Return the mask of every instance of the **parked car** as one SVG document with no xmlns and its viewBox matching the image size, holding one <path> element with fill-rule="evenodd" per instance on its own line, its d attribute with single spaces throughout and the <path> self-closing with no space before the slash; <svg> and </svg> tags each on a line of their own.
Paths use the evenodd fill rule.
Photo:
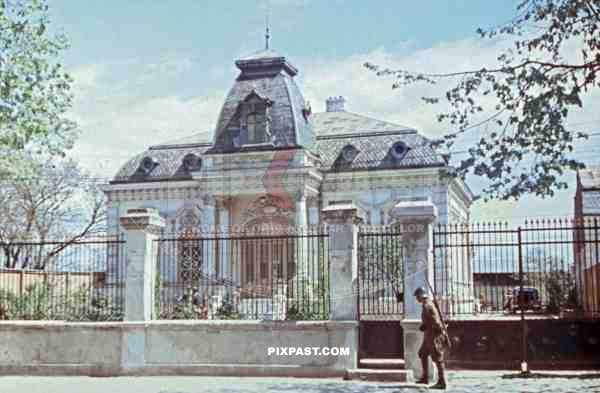
<svg viewBox="0 0 600 393">
<path fill-rule="evenodd" d="M 531 287 L 523 287 L 522 294 L 520 287 L 518 287 L 513 289 L 504 306 L 504 310 L 514 313 L 520 310 L 520 303 L 522 303 L 524 311 L 531 310 L 538 312 L 542 311 L 542 305 L 538 289 Z"/>
</svg>

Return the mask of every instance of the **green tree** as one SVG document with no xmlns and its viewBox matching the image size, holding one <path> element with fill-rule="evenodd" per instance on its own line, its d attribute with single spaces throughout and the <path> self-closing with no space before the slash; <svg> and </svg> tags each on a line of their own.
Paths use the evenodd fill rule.
<svg viewBox="0 0 600 393">
<path fill-rule="evenodd" d="M 452 147 L 459 136 L 468 130 L 486 125 L 490 130 L 468 149 L 469 156 L 456 167 L 453 175 L 463 178 L 470 173 L 486 178 L 488 184 L 483 192 L 485 198 L 516 199 L 527 192 L 542 196 L 552 196 L 556 190 L 568 187 L 562 176 L 565 170 L 576 170 L 584 165 L 571 155 L 576 140 L 588 136 L 566 126 L 566 121 L 572 110 L 583 106 L 584 93 L 600 88 L 600 2 L 596 0 L 522 0 L 518 5 L 515 17 L 507 24 L 491 29 L 478 29 L 481 39 L 490 39 L 505 36 L 514 44 L 497 55 L 497 63 L 473 70 L 454 70 L 441 74 L 430 74 L 405 70 L 394 70 L 370 63 L 364 65 L 380 75 L 392 75 L 395 79 L 394 88 L 415 83 L 450 83 L 451 87 L 443 95 L 423 98 L 426 103 L 437 104 L 444 99 L 448 106 L 438 114 L 437 119 L 451 126 L 453 130 L 437 142 L 438 146 Z"/>
<path fill-rule="evenodd" d="M 53 155 L 63 155 L 65 150 L 71 147 L 77 133 L 75 123 L 66 117 L 67 110 L 71 107 L 72 97 L 70 90 L 72 81 L 60 62 L 59 57 L 68 45 L 64 35 L 51 33 L 47 2 L 43 0 L 0 0 L 0 176 L 4 177 L 17 175 L 24 176 L 28 166 L 20 165 L 23 153 L 43 153 Z"/>
</svg>

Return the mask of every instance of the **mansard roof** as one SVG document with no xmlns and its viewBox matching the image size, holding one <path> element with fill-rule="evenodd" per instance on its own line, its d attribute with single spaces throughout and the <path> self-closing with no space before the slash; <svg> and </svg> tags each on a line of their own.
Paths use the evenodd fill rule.
<svg viewBox="0 0 600 393">
<path fill-rule="evenodd" d="M 312 120 L 317 134 L 316 151 L 321 160 L 321 170 L 343 170 L 335 164 L 345 146 L 352 145 L 358 151 L 350 164 L 344 167 L 343 169 L 383 169 L 446 166 L 446 160 L 431 146 L 431 141 L 420 134 L 413 128 L 345 111 L 315 113 Z M 401 159 L 394 159 L 391 153 L 392 146 L 402 141 L 409 149 Z"/>
<path fill-rule="evenodd" d="M 112 182 L 137 182 L 168 179 L 170 180 L 185 179 L 191 179 L 190 173 L 186 173 L 181 170 L 183 158 L 190 154 L 194 154 L 201 158 L 210 147 L 212 143 L 188 143 L 180 144 L 173 143 L 152 147 L 146 151 L 136 155 L 120 168 Z M 148 174 L 142 177 L 137 174 L 138 169 L 146 156 L 157 164 Z"/>
<path fill-rule="evenodd" d="M 415 131 L 414 128 L 393 123 L 377 119 L 364 115 L 346 111 L 336 111 L 332 112 L 326 112 L 316 113 L 310 118 L 317 132 L 317 136 L 322 137 L 328 135 L 346 135 L 356 133 L 374 132 L 397 131 L 404 130 Z"/>
<path fill-rule="evenodd" d="M 316 135 L 316 142 L 306 148 L 319 155 L 322 171 L 353 170 L 369 170 L 403 168 L 434 167 L 447 165 L 445 159 L 431 147 L 431 141 L 412 128 L 350 112 L 326 112 L 311 114 L 310 119 Z M 178 171 L 184 156 L 191 153 L 203 156 L 212 148 L 210 133 L 206 132 L 168 142 L 151 148 L 146 152 L 137 155 L 124 165 L 115 176 L 114 181 L 141 181 L 135 178 L 135 172 L 146 155 L 159 163 L 144 179 L 149 180 L 166 179 L 182 177 Z M 350 164 L 342 169 L 334 165 L 343 150 L 348 145 L 354 146 L 358 152 Z M 390 156 L 391 148 L 398 142 L 404 142 L 409 148 L 401 160 L 392 160 Z"/>
<path fill-rule="evenodd" d="M 306 146 L 313 144 L 315 136 L 311 122 L 303 115 L 303 111 L 306 107 L 306 103 L 299 88 L 296 84 L 294 78 L 298 71 L 286 58 L 269 50 L 240 59 L 235 62 L 240 72 L 229 92 L 221 109 L 214 133 L 212 152 L 227 152 L 234 151 L 238 148 L 225 143 L 227 133 L 239 112 L 240 103 L 249 95 L 254 93 L 271 103 L 269 110 L 269 130 L 273 149 Z"/>
<path fill-rule="evenodd" d="M 203 156 L 216 153 L 232 153 L 240 151 L 302 148 L 320 156 L 322 170 L 379 169 L 438 166 L 448 165 L 445 158 L 433 149 L 430 141 L 412 128 L 358 114 L 344 111 L 342 97 L 328 99 L 328 112 L 312 113 L 294 79 L 299 71 L 284 57 L 268 49 L 240 59 L 234 62 L 240 71 L 223 104 L 213 132 L 197 134 L 153 147 L 129 160 L 118 172 L 113 181 L 129 181 L 134 182 L 176 178 L 190 178 L 189 171 L 182 171 L 182 163 L 187 155 L 195 162 Z M 256 110 L 257 100 L 264 102 L 266 124 L 265 129 L 266 138 L 259 143 L 252 144 L 242 138 L 249 110 Z M 346 152 L 343 165 L 339 165 L 342 152 Z M 398 153 L 398 147 L 402 151 L 401 158 Z"/>
</svg>

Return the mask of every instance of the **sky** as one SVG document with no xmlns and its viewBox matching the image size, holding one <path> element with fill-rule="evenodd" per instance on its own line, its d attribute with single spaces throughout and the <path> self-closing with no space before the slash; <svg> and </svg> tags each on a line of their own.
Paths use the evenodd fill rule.
<svg viewBox="0 0 600 393">
<path fill-rule="evenodd" d="M 505 40 L 483 41 L 474 33 L 478 27 L 496 26 L 508 22 L 514 13 L 515 0 L 491 1 L 482 0 L 360 1 L 343 0 L 197 1 L 159 1 L 141 0 L 89 2 L 66 0 L 50 0 L 50 11 L 54 26 L 68 36 L 71 46 L 64 56 L 65 65 L 74 78 L 75 102 L 70 116 L 78 122 L 82 133 L 73 153 L 94 176 L 110 178 L 127 159 L 152 145 L 197 133 L 210 133 L 216 121 L 221 102 L 237 74 L 233 60 L 264 48 L 264 25 L 268 15 L 271 32 L 271 47 L 289 59 L 301 71 L 297 78 L 304 95 L 315 111 L 322 111 L 327 96 L 346 96 L 348 110 L 415 127 L 428 137 L 439 137 L 446 131 L 435 121 L 435 111 L 421 103 L 420 96 L 428 94 L 427 86 L 393 90 L 391 80 L 378 77 L 361 66 L 366 61 L 389 66 L 438 72 L 473 68 L 494 60 L 499 50 L 510 43 Z M 473 210 L 473 220 L 506 219 L 519 220 L 527 216 L 549 216 L 571 214 L 574 187 L 551 199 L 527 197 L 515 203 L 478 203 Z M 591 109 L 600 107 L 600 97 L 596 95 L 586 102 L 586 108 L 574 116 L 573 123 L 600 132 L 600 116 Z M 591 163 L 599 161 L 598 138 L 582 147 L 578 157 Z M 475 131 L 461 142 L 465 146 L 478 135 Z M 482 185 L 475 178 L 471 185 L 476 193 Z"/>
</svg>

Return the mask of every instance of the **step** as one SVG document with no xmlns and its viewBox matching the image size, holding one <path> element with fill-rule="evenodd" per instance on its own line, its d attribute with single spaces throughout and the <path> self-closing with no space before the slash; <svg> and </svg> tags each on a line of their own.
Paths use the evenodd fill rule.
<svg viewBox="0 0 600 393">
<path fill-rule="evenodd" d="M 400 370 L 405 368 L 405 364 L 404 359 L 398 358 L 364 358 L 359 360 L 359 368 L 372 369 L 381 369 L 396 370 Z"/>
<path fill-rule="evenodd" d="M 367 369 L 362 368 L 358 369 L 347 369 L 344 378 L 346 380 L 372 381 L 379 382 L 406 382 L 412 379 L 412 372 L 408 370 L 394 370 L 372 369 Z"/>
</svg>

